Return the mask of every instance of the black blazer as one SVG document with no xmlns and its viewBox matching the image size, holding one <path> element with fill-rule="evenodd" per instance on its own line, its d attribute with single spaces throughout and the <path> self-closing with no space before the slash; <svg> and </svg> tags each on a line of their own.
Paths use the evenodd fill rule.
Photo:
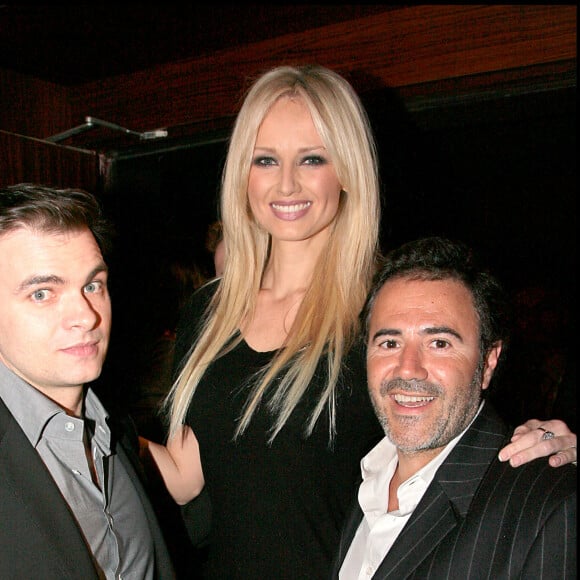
<svg viewBox="0 0 580 580">
<path fill-rule="evenodd" d="M 549 466 L 545 457 L 515 469 L 497 459 L 498 452 L 509 440 L 511 431 L 487 402 L 481 413 L 437 471 L 433 480 L 389 552 L 373 576 L 374 580 L 393 579 L 494 579 L 521 578 L 526 579 L 576 579 L 576 494 L 577 478 L 576 467 L 572 465 L 555 468 Z M 363 515 L 357 500 L 343 531 L 339 551 L 334 566 L 333 577 L 338 579 L 338 572 Z"/>
<path fill-rule="evenodd" d="M 87 547 L 80 529 L 44 463 L 2 400 L 0 398 L 0 578 L 14 580 L 40 578 L 47 580 L 81 579 L 85 580 L 98 579 L 91 552 Z M 123 438 L 115 443 L 115 450 L 127 471 L 138 493 L 146 514 L 154 541 L 157 579 L 162 580 L 175 578 L 172 563 L 152 506 L 137 473 L 139 469 L 137 452 L 129 446 L 127 436 L 122 434 Z M 121 436 L 117 429 L 116 435 Z"/>
</svg>

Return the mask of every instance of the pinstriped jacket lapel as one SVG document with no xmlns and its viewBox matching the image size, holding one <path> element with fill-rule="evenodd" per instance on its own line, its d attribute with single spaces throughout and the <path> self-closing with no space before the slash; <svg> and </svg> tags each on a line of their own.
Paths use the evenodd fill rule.
<svg viewBox="0 0 580 580">
<path fill-rule="evenodd" d="M 407 577 L 433 551 L 448 533 L 461 523 L 481 481 L 498 451 L 507 441 L 509 432 L 492 408 L 486 405 L 471 427 L 438 470 L 433 481 L 375 575 L 376 578 L 399 577 Z"/>
<path fill-rule="evenodd" d="M 376 573 L 375 578 L 400 578 L 409 576 L 418 565 L 433 552 L 448 533 L 461 523 L 481 481 L 499 450 L 507 441 L 511 432 L 490 406 L 486 405 L 471 427 L 438 470 L 433 481 Z M 345 528 L 341 544 L 337 571 L 344 558 L 363 515 L 358 502 Z"/>
</svg>

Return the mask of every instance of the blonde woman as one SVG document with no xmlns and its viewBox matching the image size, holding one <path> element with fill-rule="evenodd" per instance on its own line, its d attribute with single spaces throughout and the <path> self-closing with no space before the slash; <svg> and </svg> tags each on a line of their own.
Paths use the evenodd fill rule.
<svg viewBox="0 0 580 580">
<path fill-rule="evenodd" d="M 183 313 L 176 354 L 179 373 L 166 402 L 171 415 L 168 446 L 149 445 L 173 499 L 184 505 L 206 485 L 212 503 L 212 527 L 205 578 L 221 579 L 327 579 L 363 456 L 382 435 L 367 393 L 364 350 L 359 340 L 359 317 L 375 270 L 380 213 L 377 162 L 374 143 L 366 113 L 350 84 L 338 74 L 319 66 L 297 68 L 282 66 L 266 73 L 251 86 L 233 128 L 222 181 L 220 216 L 228 249 L 223 277 L 199 289 Z M 563 423 L 551 422 L 548 427 L 570 434 Z"/>
</svg>

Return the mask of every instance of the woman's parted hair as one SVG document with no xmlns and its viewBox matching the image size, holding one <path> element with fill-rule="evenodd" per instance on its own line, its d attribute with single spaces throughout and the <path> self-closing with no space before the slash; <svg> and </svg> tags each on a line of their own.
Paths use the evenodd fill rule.
<svg viewBox="0 0 580 580">
<path fill-rule="evenodd" d="M 257 79 L 247 93 L 234 125 L 222 176 L 220 211 L 228 253 L 223 277 L 200 327 L 200 334 L 165 403 L 171 412 L 170 435 L 183 423 L 193 393 L 210 362 L 224 352 L 227 342 L 231 347 L 241 341 L 240 335 L 232 342 L 243 320 L 252 317 L 268 257 L 270 237 L 255 221 L 250 210 L 247 191 L 255 141 L 262 121 L 275 102 L 283 97 L 301 98 L 308 107 L 317 130 L 335 167 L 342 190 L 339 211 L 327 250 L 321 256 L 312 281 L 284 346 L 260 375 L 254 378 L 253 388 L 235 435 L 242 434 L 269 387 L 268 405 L 274 417 L 271 434 L 272 440 L 285 423 L 309 385 L 320 360 L 325 356 L 328 378 L 319 395 L 305 430 L 309 435 L 325 407 L 329 409 L 330 439 L 335 432 L 334 415 L 335 389 L 339 379 L 341 360 L 359 334 L 359 316 L 371 282 L 377 253 L 380 210 L 377 154 L 367 114 L 352 86 L 340 75 L 324 67 L 314 65 L 300 67 L 282 66 L 270 70 Z M 279 374 L 283 377 L 280 381 L 272 382 Z"/>
</svg>

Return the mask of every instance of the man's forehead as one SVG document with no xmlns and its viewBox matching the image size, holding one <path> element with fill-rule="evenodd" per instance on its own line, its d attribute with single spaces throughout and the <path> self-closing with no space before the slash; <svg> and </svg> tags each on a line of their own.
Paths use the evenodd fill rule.
<svg viewBox="0 0 580 580">
<path fill-rule="evenodd" d="M 411 277 L 405 278 L 398 277 L 387 281 L 379 291 L 370 318 L 377 318 L 381 316 L 400 313 L 419 312 L 423 313 L 460 310 L 473 315 L 475 311 L 473 300 L 470 290 L 460 281 L 453 278 L 448 278 L 441 280 L 416 279 Z"/>
<path fill-rule="evenodd" d="M 379 294 L 385 294 L 389 292 L 394 292 L 409 293 L 411 289 L 418 294 L 425 294 L 446 292 L 451 291 L 460 295 L 470 295 L 470 291 L 461 280 L 451 277 L 440 279 L 431 279 L 423 277 L 418 277 L 413 274 L 408 276 L 398 276 L 390 279 L 385 282 L 379 291 Z"/>
<path fill-rule="evenodd" d="M 92 233 L 88 230 L 61 233 L 40 231 L 27 228 L 18 228 L 0 236 L 0 270 L 3 270 L 5 275 L 9 272 L 28 276 L 39 275 L 58 275 L 60 270 L 82 271 L 96 267 L 104 262 L 100 249 Z"/>
</svg>

